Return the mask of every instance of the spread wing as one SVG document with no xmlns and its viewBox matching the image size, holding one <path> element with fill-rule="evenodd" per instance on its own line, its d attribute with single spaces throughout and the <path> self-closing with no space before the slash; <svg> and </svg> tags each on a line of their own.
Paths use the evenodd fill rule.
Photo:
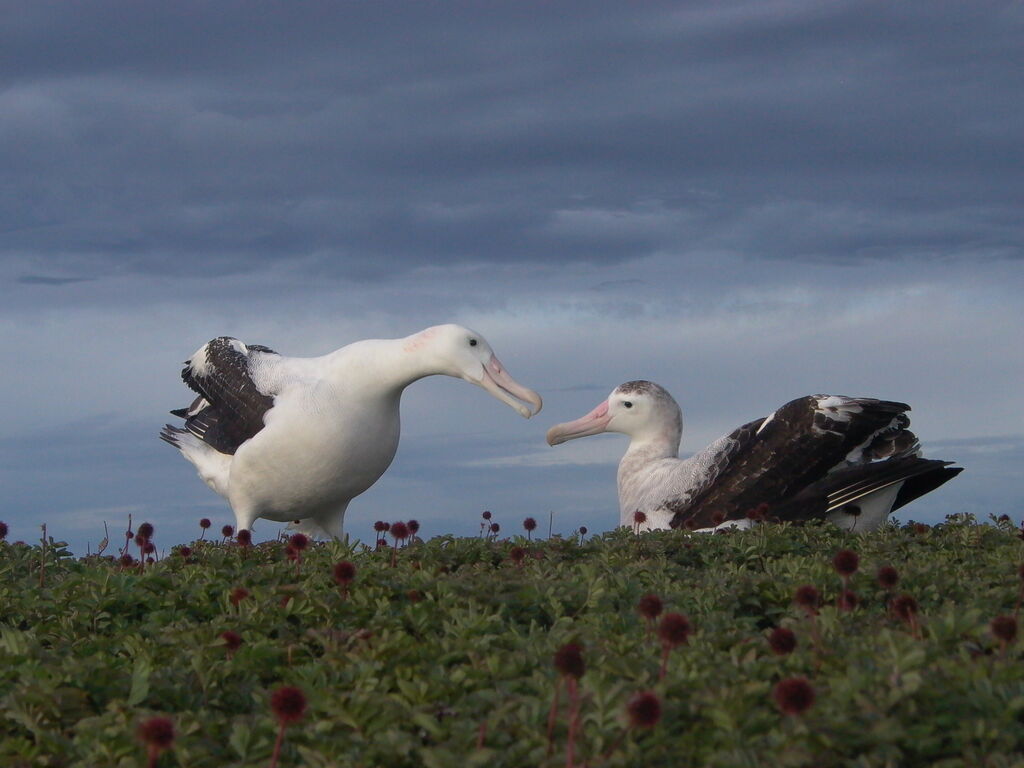
<svg viewBox="0 0 1024 768">
<path fill-rule="evenodd" d="M 240 445 L 258 433 L 264 427 L 264 414 L 273 407 L 276 388 L 272 383 L 275 377 L 268 374 L 282 357 L 266 346 L 245 344 L 231 337 L 218 337 L 203 345 L 186 363 L 181 375 L 185 384 L 199 395 L 187 409 L 174 410 L 172 414 L 185 418 L 185 428 L 194 435 L 222 453 L 234 454 Z"/>
<path fill-rule="evenodd" d="M 866 398 L 813 395 L 794 400 L 784 405 L 767 418 L 741 427 L 733 433 L 735 444 L 713 456 L 714 470 L 708 472 L 707 479 L 686 503 L 668 507 L 674 514 L 671 524 L 674 528 L 705 528 L 743 517 L 748 510 L 767 503 L 770 516 L 785 502 L 834 471 L 895 454 L 906 455 L 917 448 L 916 438 L 908 430 L 907 404 Z"/>
</svg>

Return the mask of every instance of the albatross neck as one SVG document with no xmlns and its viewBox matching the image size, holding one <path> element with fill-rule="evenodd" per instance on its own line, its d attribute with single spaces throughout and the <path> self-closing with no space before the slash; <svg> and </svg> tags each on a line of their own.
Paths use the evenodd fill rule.
<svg viewBox="0 0 1024 768">
<path fill-rule="evenodd" d="M 450 373 L 428 346 L 416 345 L 413 341 L 414 337 L 397 339 L 377 339 L 358 341 L 325 356 L 329 373 L 350 382 L 355 381 L 382 394 L 399 395 L 410 384 L 426 376 Z"/>
</svg>

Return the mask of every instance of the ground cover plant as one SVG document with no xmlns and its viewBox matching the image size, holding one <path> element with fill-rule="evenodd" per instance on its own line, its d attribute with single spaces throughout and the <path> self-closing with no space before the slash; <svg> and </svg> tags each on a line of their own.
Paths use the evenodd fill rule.
<svg viewBox="0 0 1024 768">
<path fill-rule="evenodd" d="M 960 766 L 1020 765 L 1024 724 L 1024 657 L 1017 631 L 1024 575 L 1024 542 L 1010 523 L 956 519 L 938 526 L 907 525 L 858 536 L 823 525 L 773 526 L 713 535 L 618 530 L 598 536 L 540 539 L 533 535 L 501 539 L 490 521 L 479 538 L 418 538 L 408 525 L 369 546 L 289 540 L 264 543 L 207 537 L 159 556 L 159 531 L 128 537 L 115 555 L 72 558 L 54 538 L 33 546 L 0 541 L 0 766 L 429 766 Z"/>
</svg>

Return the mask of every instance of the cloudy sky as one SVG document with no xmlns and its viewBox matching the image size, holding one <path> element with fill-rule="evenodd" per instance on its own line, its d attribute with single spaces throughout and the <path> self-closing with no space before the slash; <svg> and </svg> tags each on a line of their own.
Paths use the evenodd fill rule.
<svg viewBox="0 0 1024 768">
<path fill-rule="evenodd" d="M 458 321 L 484 333 L 515 377 L 545 395 L 545 410 L 528 422 L 472 386 L 439 376 L 417 383 L 404 395 L 402 445 L 389 473 L 350 507 L 345 528 L 365 540 L 375 519 L 419 518 L 425 534 L 474 534 L 484 508 L 510 532 L 529 514 L 565 533 L 582 524 L 597 532 L 617 524 L 614 473 L 625 438 L 607 435 L 549 449 L 543 440 L 547 426 L 583 414 L 623 380 L 648 377 L 668 387 L 684 407 L 684 453 L 798 395 L 828 392 L 906 400 L 928 455 L 962 462 L 964 474 L 906 509 L 902 517 L 936 522 L 952 511 L 1020 515 L 1024 433 L 1018 391 L 1024 376 L 1024 6 L 1020 2 L 910 3 L 748 0 L 663 3 L 199 2 L 15 0 L 0 27 L 0 381 L 6 407 L 0 438 L 1 516 L 17 539 L 37 539 L 41 522 L 80 552 L 134 515 L 152 521 L 164 546 L 194 537 L 200 516 L 231 522 L 230 510 L 156 434 L 170 410 L 190 400 L 178 377 L 181 361 L 208 338 L 228 334 L 294 355 L 317 355 L 359 338 L 403 336 L 438 322 Z M 255 533 L 274 536 L 278 525 L 263 521 Z"/>
</svg>

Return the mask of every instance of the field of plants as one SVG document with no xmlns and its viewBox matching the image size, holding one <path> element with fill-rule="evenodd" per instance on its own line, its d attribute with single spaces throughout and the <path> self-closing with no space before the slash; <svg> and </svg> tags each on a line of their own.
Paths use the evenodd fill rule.
<svg viewBox="0 0 1024 768">
<path fill-rule="evenodd" d="M 0 541 L 0 766 L 332 766 L 466 768 L 473 766 L 1007 766 L 1024 764 L 1024 660 L 1016 625 L 1024 586 L 1024 542 L 1011 522 L 952 519 L 939 526 L 906 525 L 859 537 L 827 526 L 774 526 L 710 535 L 619 530 L 593 537 L 500 538 L 485 525 L 479 538 L 418 538 L 405 526 L 392 526 L 380 544 L 313 543 L 302 538 L 257 544 L 217 536 L 161 553 L 160 531 L 144 525 L 100 556 L 74 558 L 52 537 L 34 545 Z M 504 520 L 502 536 L 519 527 Z"/>
</svg>

